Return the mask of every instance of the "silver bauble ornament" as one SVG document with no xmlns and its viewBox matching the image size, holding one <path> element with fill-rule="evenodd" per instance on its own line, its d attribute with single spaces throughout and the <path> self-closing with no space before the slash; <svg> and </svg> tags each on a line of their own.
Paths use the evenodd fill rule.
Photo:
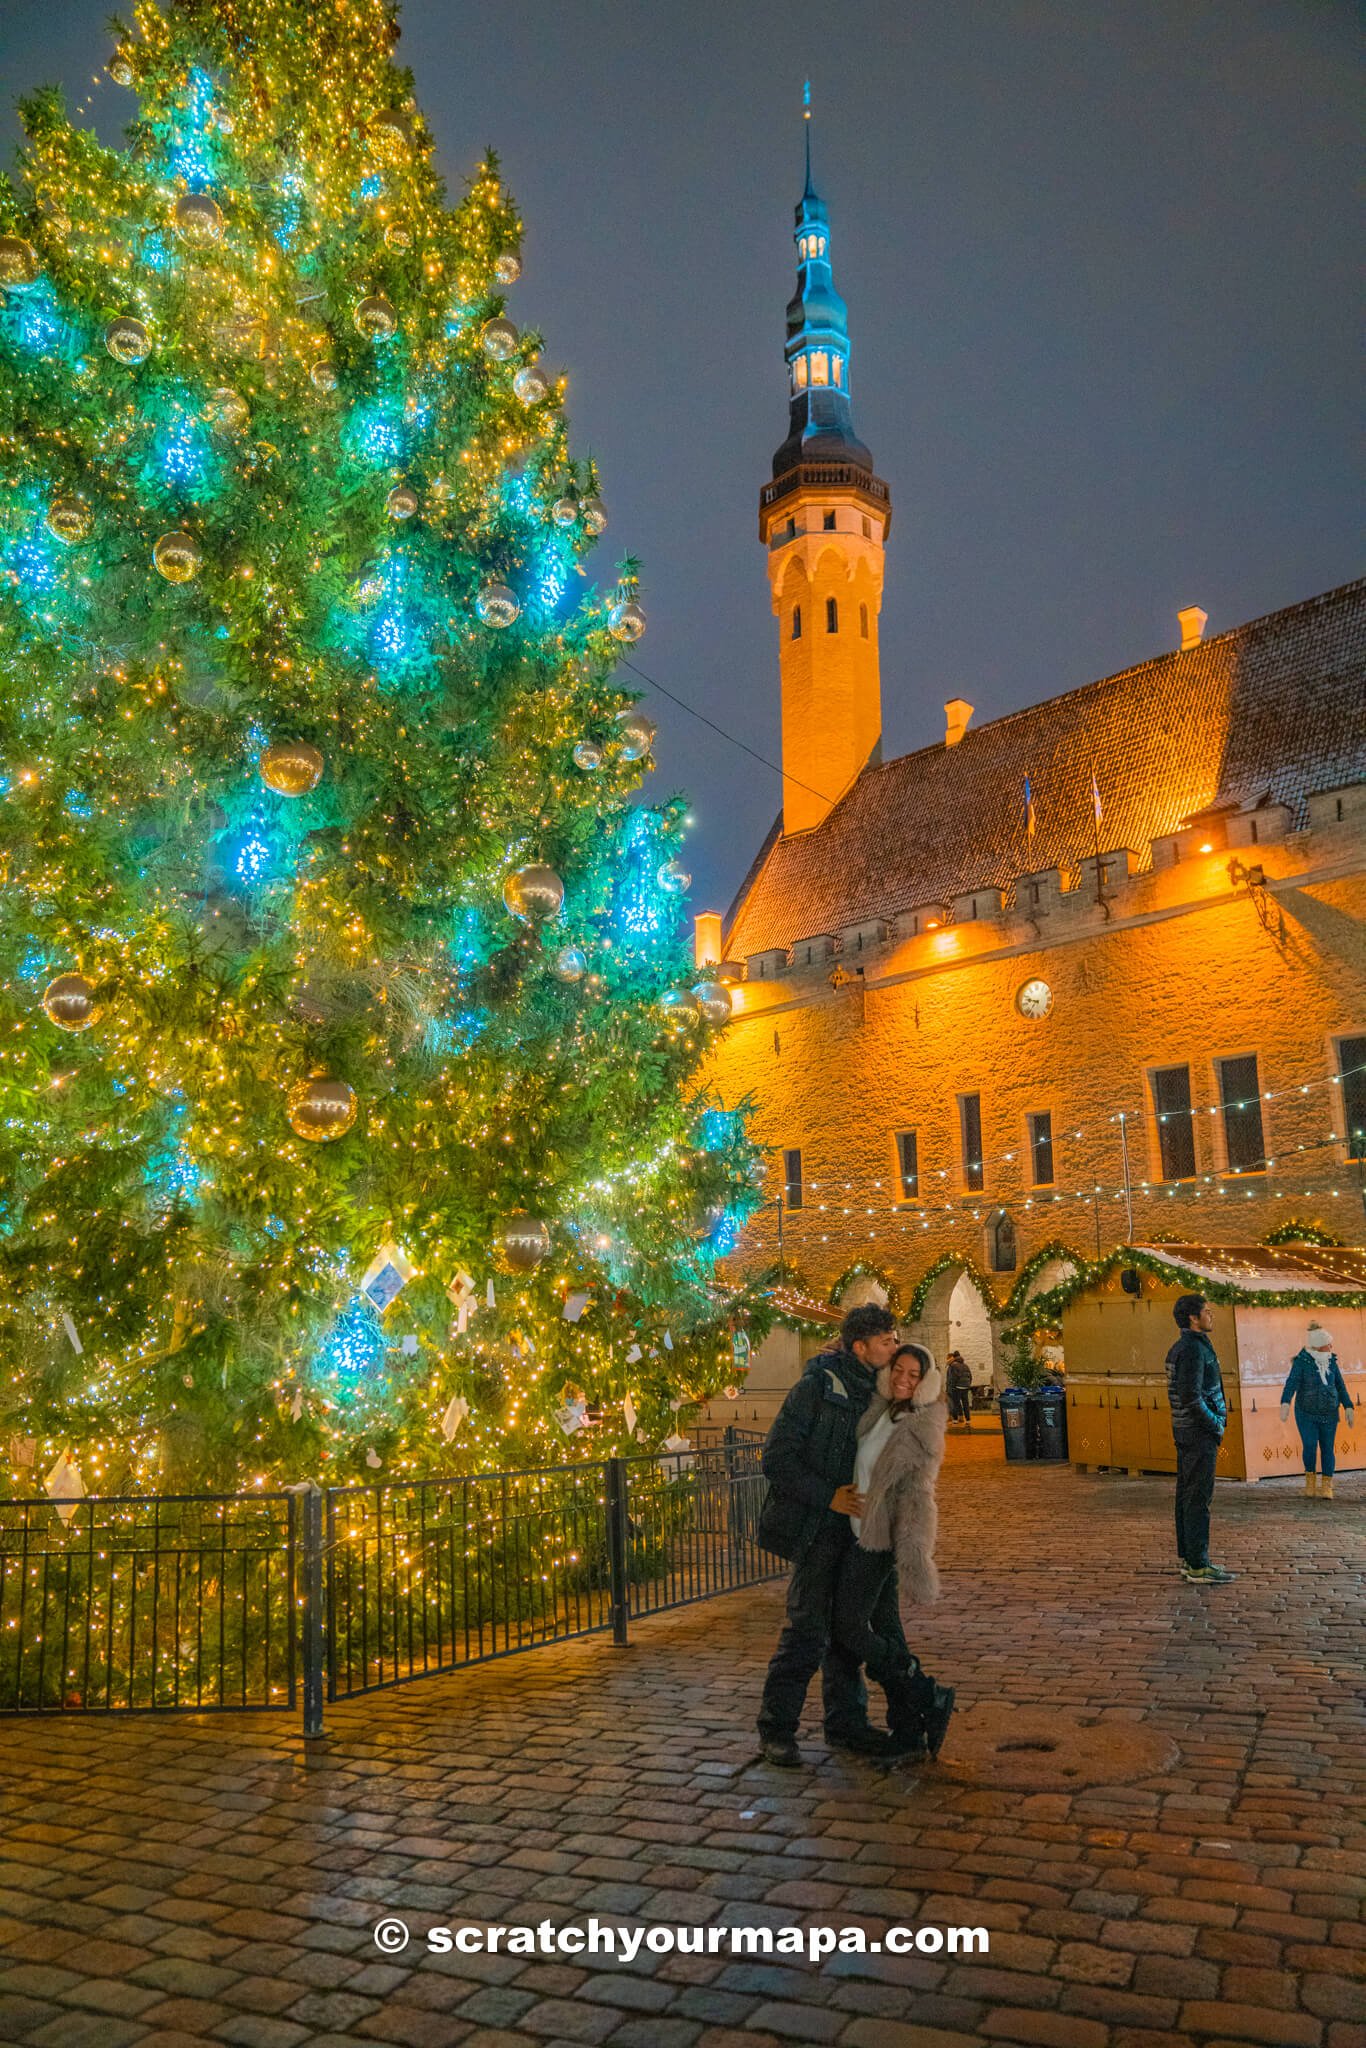
<svg viewBox="0 0 1366 2048">
<path fill-rule="evenodd" d="M 481 340 L 484 351 L 493 361 L 505 361 L 513 355 L 519 343 L 519 331 L 514 323 L 504 318 L 494 318 L 485 324 L 482 331 Z"/>
<path fill-rule="evenodd" d="M 60 1029 L 71 1032 L 81 1032 L 95 1024 L 102 1012 L 102 1006 L 95 1002 L 94 986 L 80 973 L 68 973 L 55 978 L 47 987 L 42 998 L 42 1006 L 50 1021 Z"/>
<path fill-rule="evenodd" d="M 582 503 L 582 516 L 585 527 L 591 535 L 600 536 L 606 529 L 608 522 L 607 509 L 600 497 L 592 496 Z"/>
<path fill-rule="evenodd" d="M 419 497 L 410 485 L 398 484 L 390 491 L 386 499 L 385 509 L 388 517 L 396 521 L 405 521 L 415 516 L 419 509 Z"/>
<path fill-rule="evenodd" d="M 93 518 L 89 506 L 80 498 L 66 497 L 53 500 L 48 509 L 45 522 L 50 533 L 59 541 L 68 546 L 81 542 L 89 536 Z"/>
<path fill-rule="evenodd" d="M 562 982 L 571 984 L 582 980 L 587 971 L 587 958 L 582 949 L 572 944 L 559 950 L 552 964 L 552 970 L 556 978 Z"/>
<path fill-rule="evenodd" d="M 330 394 L 336 390 L 338 383 L 338 375 L 332 363 L 324 359 L 319 359 L 313 363 L 309 372 L 310 380 L 315 390 L 322 394 Z"/>
<path fill-rule="evenodd" d="M 513 1273 L 528 1273 L 534 1270 L 551 1251 L 551 1236 L 546 1222 L 521 1212 L 513 1212 L 506 1218 L 499 1231 L 498 1246 L 502 1263 Z"/>
<path fill-rule="evenodd" d="M 158 573 L 167 581 L 174 584 L 186 584 L 196 577 L 202 564 L 202 551 L 192 535 L 181 529 L 163 534 L 154 545 L 153 560 Z"/>
<path fill-rule="evenodd" d="M 235 118 L 229 111 L 222 109 L 215 109 L 212 115 L 212 123 L 223 136 L 232 136 L 235 132 L 236 125 Z"/>
<path fill-rule="evenodd" d="M 522 267 L 520 258 L 514 251 L 505 251 L 496 258 L 494 266 L 494 279 L 501 285 L 510 285 L 519 279 Z"/>
<path fill-rule="evenodd" d="M 699 1018 L 700 1008 L 697 998 L 690 989 L 675 987 L 664 991 L 659 1000 L 659 1008 L 667 1024 L 675 1031 L 682 1032 L 690 1028 Z"/>
<path fill-rule="evenodd" d="M 351 1127 L 357 1115 L 357 1100 L 354 1090 L 344 1081 L 319 1074 L 295 1085 L 287 1099 L 287 1117 L 296 1135 L 314 1142 L 326 1142 L 342 1137 Z"/>
<path fill-rule="evenodd" d="M 636 707 L 618 714 L 617 727 L 621 742 L 621 755 L 623 760 L 633 762 L 644 759 L 650 752 L 657 733 L 657 728 L 652 720 Z"/>
<path fill-rule="evenodd" d="M 121 47 L 114 52 L 107 65 L 108 74 L 114 83 L 124 89 L 129 89 L 134 85 L 136 73 L 131 53 L 126 47 Z"/>
<path fill-rule="evenodd" d="M 107 324 L 104 333 L 104 344 L 109 355 L 123 365 L 134 366 L 144 361 L 150 353 L 151 341 L 148 329 L 142 321 L 132 316 L 120 316 Z"/>
<path fill-rule="evenodd" d="M 504 881 L 503 898 L 509 912 L 524 922 L 542 922 L 558 915 L 564 902 L 564 885 L 558 874 L 546 864 L 530 863 L 510 872 Z"/>
<path fill-rule="evenodd" d="M 697 1002 L 702 1019 L 710 1025 L 719 1027 L 729 1021 L 732 1013 L 732 997 L 729 989 L 724 983 L 708 980 L 694 984 L 692 992 Z"/>
<path fill-rule="evenodd" d="M 357 305 L 353 314 L 353 324 L 357 332 L 365 339 L 378 342 L 392 338 L 398 327 L 398 316 L 391 302 L 381 294 L 366 296 Z"/>
<path fill-rule="evenodd" d="M 548 397 L 550 388 L 545 377 L 537 367 L 529 365 L 518 370 L 513 379 L 513 390 L 516 397 L 528 407 L 539 403 Z"/>
<path fill-rule="evenodd" d="M 551 507 L 551 520 L 557 527 L 566 528 L 575 524 L 579 515 L 579 506 L 574 498 L 566 496 L 556 500 Z"/>
<path fill-rule="evenodd" d="M 572 757 L 575 766 L 585 772 L 591 772 L 600 768 L 603 761 L 603 751 L 600 745 L 594 741 L 585 739 L 580 741 L 574 746 Z"/>
<path fill-rule="evenodd" d="M 193 584 L 203 565 L 203 552 L 193 532 L 165 532 L 152 551 L 152 557 L 159 575 L 164 575 L 168 584 Z"/>
<path fill-rule="evenodd" d="M 176 232 L 182 240 L 193 246 L 210 246 L 219 242 L 223 235 L 224 221 L 221 209 L 211 195 L 203 193 L 187 193 L 178 200 L 173 211 L 173 224 Z"/>
<path fill-rule="evenodd" d="M 0 237 L 0 288 L 15 291 L 22 291 L 34 286 L 40 274 L 40 263 L 38 255 L 32 244 L 18 236 L 4 235 Z"/>
<path fill-rule="evenodd" d="M 671 859 L 661 865 L 656 874 L 657 886 L 664 892 L 668 894 L 680 895 L 686 892 L 692 880 L 690 873 L 679 861 Z"/>
<path fill-rule="evenodd" d="M 310 793 L 318 784 L 324 772 L 324 756 L 318 748 L 307 741 L 287 740 L 274 742 L 263 750 L 257 768 L 263 784 L 276 793 L 288 797 L 297 797 Z"/>
<path fill-rule="evenodd" d="M 511 626 L 519 616 L 520 605 L 513 591 L 505 584 L 494 582 L 483 586 L 475 601 L 475 610 L 482 623 L 500 631 Z"/>
<path fill-rule="evenodd" d="M 645 615 L 640 605 L 631 599 L 614 605 L 608 614 L 608 626 L 613 637 L 626 644 L 633 644 L 642 637 L 646 629 Z"/>
<path fill-rule="evenodd" d="M 230 437 L 240 433 L 250 422 L 250 410 L 246 400 L 236 391 L 229 387 L 219 387 L 211 392 L 204 406 L 204 417 L 214 432 Z"/>
</svg>

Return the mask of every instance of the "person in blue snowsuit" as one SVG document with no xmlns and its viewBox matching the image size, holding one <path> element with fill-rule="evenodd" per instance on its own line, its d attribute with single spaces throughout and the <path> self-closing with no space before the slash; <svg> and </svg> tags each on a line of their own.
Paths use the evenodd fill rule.
<svg viewBox="0 0 1366 2048">
<path fill-rule="evenodd" d="M 1340 1408 L 1351 1418 L 1354 1407 L 1339 1367 L 1330 1334 L 1315 1322 L 1308 1330 L 1305 1347 L 1296 1354 L 1281 1393 L 1281 1420 L 1289 1421 L 1292 1401 L 1303 1450 L 1306 1496 L 1323 1498 L 1333 1499 L 1334 1445 Z"/>
</svg>

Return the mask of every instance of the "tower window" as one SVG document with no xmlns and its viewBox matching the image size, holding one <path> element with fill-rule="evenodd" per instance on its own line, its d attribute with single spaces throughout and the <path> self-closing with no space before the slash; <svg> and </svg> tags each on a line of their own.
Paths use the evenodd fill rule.
<svg viewBox="0 0 1366 2048">
<path fill-rule="evenodd" d="M 981 1099 L 978 1093 L 958 1096 L 962 1171 L 964 1187 L 968 1192 L 981 1192 L 984 1185 L 984 1172 L 982 1154 Z"/>
<path fill-rule="evenodd" d="M 860 636 L 866 640 L 869 636 L 869 619 L 867 603 L 859 603 Z"/>
<path fill-rule="evenodd" d="M 1366 1162 L 1366 1036 L 1340 1038 L 1337 1043 L 1339 1079 L 1348 1158 Z"/>
<path fill-rule="evenodd" d="M 863 515 L 861 520 L 862 534 L 865 539 L 871 539 L 872 535 L 871 530 L 871 521 L 867 515 Z"/>
<path fill-rule="evenodd" d="M 806 388 L 808 378 L 808 361 L 804 353 L 794 359 L 793 370 L 795 388 L 799 390 Z"/>
<path fill-rule="evenodd" d="M 791 628 L 791 638 L 795 640 L 802 637 L 802 615 L 800 606 L 795 606 L 792 613 Z"/>
<path fill-rule="evenodd" d="M 1051 1186 L 1054 1182 L 1054 1160 L 1051 1112 L 1032 1113 L 1027 1119 L 1032 1183 L 1036 1186 Z"/>
<path fill-rule="evenodd" d="M 828 634 L 837 634 L 839 629 L 838 622 L 838 604 L 836 599 L 832 597 L 826 600 L 826 629 Z"/>
<path fill-rule="evenodd" d="M 796 537 L 796 523 L 795 518 L 789 518 L 784 529 L 784 539 L 789 542 L 794 541 Z"/>
<path fill-rule="evenodd" d="M 1265 1171 L 1266 1165 L 1257 1057 L 1249 1056 L 1218 1060 L 1221 1104 L 1229 1169 L 1235 1172 Z"/>
<path fill-rule="evenodd" d="M 1154 1070 L 1151 1079 L 1154 1107 L 1157 1120 L 1162 1177 L 1169 1182 L 1193 1178 L 1196 1172 L 1195 1140 L 1189 1066 L 1182 1066 Z"/>
<path fill-rule="evenodd" d="M 823 530 L 829 532 L 836 530 L 836 514 L 834 510 L 826 510 L 823 515 Z"/>
<path fill-rule="evenodd" d="M 833 365 L 833 380 L 836 387 L 843 389 L 843 358 L 837 354 L 832 357 Z"/>
<path fill-rule="evenodd" d="M 802 1151 L 797 1148 L 785 1149 L 783 1154 L 784 1170 L 784 1200 L 788 1210 L 802 1209 L 804 1191 L 803 1180 Z"/>
<path fill-rule="evenodd" d="M 913 1130 L 905 1130 L 895 1134 L 898 1174 L 902 1200 L 916 1200 L 919 1195 L 918 1134 Z"/>
<path fill-rule="evenodd" d="M 810 360 L 810 381 L 813 386 L 826 386 L 830 383 L 829 355 L 823 351 L 812 352 Z"/>
</svg>

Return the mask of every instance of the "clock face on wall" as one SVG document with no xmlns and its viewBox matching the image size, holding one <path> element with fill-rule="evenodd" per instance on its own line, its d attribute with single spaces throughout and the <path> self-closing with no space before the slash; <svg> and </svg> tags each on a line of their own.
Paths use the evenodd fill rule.
<svg viewBox="0 0 1366 2048">
<path fill-rule="evenodd" d="M 1017 993 L 1016 1004 L 1021 1014 L 1027 1018 L 1036 1019 L 1045 1017 L 1053 1006 L 1053 993 L 1049 984 L 1041 978 L 1035 978 L 1024 983 Z"/>
</svg>

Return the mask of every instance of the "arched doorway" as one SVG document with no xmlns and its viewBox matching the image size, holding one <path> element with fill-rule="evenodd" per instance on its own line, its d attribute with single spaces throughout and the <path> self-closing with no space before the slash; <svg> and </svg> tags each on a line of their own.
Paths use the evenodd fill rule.
<svg viewBox="0 0 1366 2048">
<path fill-rule="evenodd" d="M 979 1288 L 963 1266 L 952 1266 L 937 1275 L 928 1292 L 918 1322 L 909 1326 L 909 1334 L 928 1345 L 942 1366 L 952 1348 L 959 1350 L 973 1371 L 974 1382 L 999 1388 L 1006 1384 L 999 1342 L 999 1325 L 992 1318 Z"/>
</svg>

